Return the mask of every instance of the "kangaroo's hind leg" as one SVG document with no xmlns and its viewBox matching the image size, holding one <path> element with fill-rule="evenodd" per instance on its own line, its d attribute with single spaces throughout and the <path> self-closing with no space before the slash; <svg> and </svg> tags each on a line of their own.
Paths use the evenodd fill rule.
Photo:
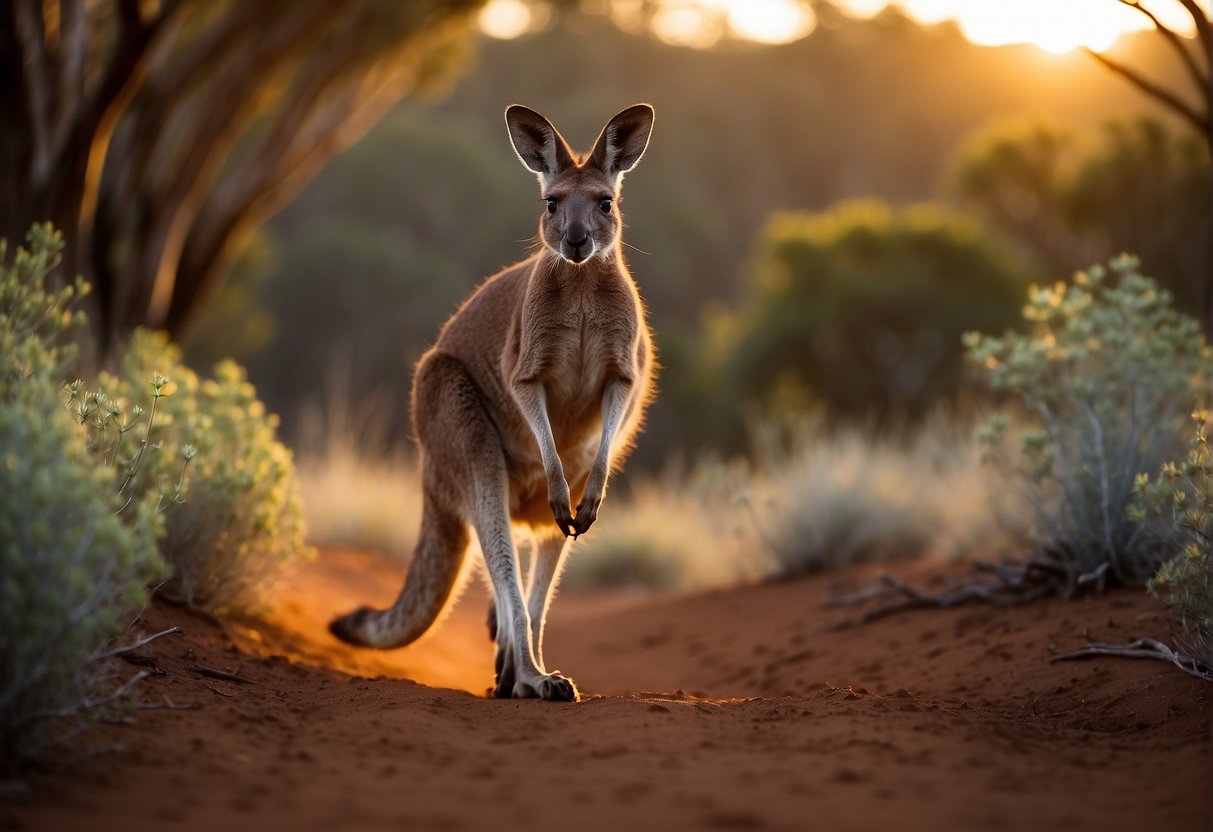
<svg viewBox="0 0 1213 832">
<path fill-rule="evenodd" d="M 573 543 L 562 535 L 558 534 L 537 540 L 534 548 L 527 590 L 527 604 L 531 625 L 534 654 L 540 667 L 546 668 L 543 652 L 543 639 L 547 613 L 568 552 Z"/>
<path fill-rule="evenodd" d="M 537 538 L 532 542 L 529 567 L 524 590 L 531 626 L 533 650 L 537 665 L 547 671 L 543 653 L 543 637 L 547 613 L 564 563 L 565 556 L 571 547 L 571 541 L 561 535 Z M 508 644 L 499 641 L 496 661 L 497 679 L 497 695 L 508 697 L 514 682 L 512 658 L 507 650 Z M 497 642 L 500 624 L 495 600 L 489 606 L 487 623 L 490 640 Z"/>
<path fill-rule="evenodd" d="M 487 413 L 481 392 L 463 365 L 452 356 L 432 351 L 419 365 L 414 389 L 414 417 L 417 436 L 423 451 L 423 471 L 427 487 L 459 508 L 460 517 L 473 526 L 483 552 L 495 600 L 500 679 L 512 684 L 498 685 L 497 696 L 530 697 L 568 701 L 577 699 L 576 689 L 570 680 L 544 673 L 534 657 L 528 612 L 524 601 L 509 512 L 509 486 L 505 455 L 496 425 Z"/>
<path fill-rule="evenodd" d="M 500 672 L 497 695 L 518 698 L 538 698 L 561 701 L 577 701 L 578 693 L 572 681 L 562 676 L 545 672 L 535 655 L 531 620 L 522 592 L 522 583 L 512 536 L 508 507 L 508 483 L 503 454 L 499 447 L 493 449 L 486 448 L 475 473 L 473 524 L 479 539 L 494 592 Z M 507 695 L 503 682 L 513 682 Z"/>
</svg>

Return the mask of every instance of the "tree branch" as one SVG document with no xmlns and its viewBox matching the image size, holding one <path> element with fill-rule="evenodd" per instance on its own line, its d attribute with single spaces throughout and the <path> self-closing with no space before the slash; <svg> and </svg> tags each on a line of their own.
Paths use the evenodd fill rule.
<svg viewBox="0 0 1213 832">
<path fill-rule="evenodd" d="M 1207 51 L 1213 51 L 1213 26 L 1205 12 L 1195 0 L 1179 0 L 1192 17 L 1199 37 Z"/>
<path fill-rule="evenodd" d="M 174 626 L 137 640 L 135 642 L 105 651 L 95 656 L 93 660 L 96 661 L 128 654 L 162 637 L 173 635 L 181 635 L 185 632 L 179 627 Z"/>
<path fill-rule="evenodd" d="M 336 4 L 307 4 L 288 7 L 297 11 L 292 14 L 276 16 L 273 28 L 264 32 L 225 67 L 206 92 L 202 101 L 197 104 L 196 129 L 178 155 L 168 161 L 169 181 L 153 199 L 156 213 L 148 231 L 139 242 L 140 258 L 137 268 L 147 295 L 141 292 L 127 296 L 125 317 L 163 327 L 172 295 L 182 248 L 207 192 L 213 187 L 227 159 L 249 123 L 266 90 L 279 80 L 281 66 L 302 48 L 343 8 Z"/>
<path fill-rule="evenodd" d="M 85 0 L 62 0 L 60 7 L 57 81 L 58 87 L 56 113 L 52 135 L 54 146 L 63 147 L 84 98 L 89 19 Z"/>
<path fill-rule="evenodd" d="M 1091 643 L 1071 652 L 1050 657 L 1050 662 L 1084 659 L 1099 656 L 1114 656 L 1126 658 L 1142 658 L 1160 660 L 1170 663 L 1189 675 L 1207 682 L 1213 682 L 1213 667 L 1205 660 L 1199 657 L 1179 653 L 1160 641 L 1149 638 L 1141 638 L 1122 645 L 1106 643 Z"/>
<path fill-rule="evenodd" d="M 1202 72 L 1184 39 L 1176 32 L 1164 25 L 1155 14 L 1136 0 L 1118 0 L 1121 4 L 1139 12 L 1150 20 L 1156 29 L 1168 42 L 1179 56 L 1187 71 L 1203 98 L 1207 96 L 1209 80 L 1206 73 Z"/>
<path fill-rule="evenodd" d="M 1207 134 L 1208 122 L 1208 114 L 1202 115 L 1173 93 L 1146 78 L 1136 71 L 1088 47 L 1084 47 L 1085 51 L 1109 69 L 1124 78 L 1144 92 L 1180 115 L 1204 135 Z"/>
<path fill-rule="evenodd" d="M 225 184 L 213 194 L 192 228 L 181 256 L 165 327 L 179 339 L 230 265 L 236 245 L 250 228 L 269 218 L 304 187 L 326 162 L 358 140 L 418 82 L 432 53 L 445 48 L 462 30 L 464 16 L 475 7 L 475 2 L 464 2 L 459 9 L 448 9 L 444 18 L 425 23 L 429 14 L 419 10 L 412 30 L 426 35 L 379 45 L 380 55 L 368 54 L 367 43 L 375 44 L 374 18 L 357 23 L 332 46 L 329 66 L 310 72 L 294 84 L 253 160 L 227 175 Z M 347 54 L 339 54 L 342 42 L 360 47 Z"/>
<path fill-rule="evenodd" d="M 36 0 L 16 0 L 13 8 L 16 40 L 21 52 L 21 67 L 29 122 L 33 134 L 31 138 L 32 164 L 31 177 L 35 188 L 42 187 L 49 177 L 52 169 L 50 150 L 50 130 L 47 106 L 52 99 L 47 72 L 47 56 L 44 27 L 41 9 Z"/>
<path fill-rule="evenodd" d="M 281 111 L 257 155 L 212 196 L 193 229 L 184 249 L 166 325 L 176 336 L 191 323 L 191 314 L 197 312 L 199 298 L 208 294 L 218 276 L 229 267 L 233 244 L 247 229 L 267 219 L 295 196 L 326 162 L 360 139 L 410 88 L 417 74 L 406 68 L 357 70 L 362 79 L 356 88 L 325 98 L 320 95 L 324 87 L 334 86 L 343 73 L 334 66 L 314 74 L 290 96 L 291 103 Z M 347 69 L 356 67 L 356 48 L 347 55 Z"/>
</svg>

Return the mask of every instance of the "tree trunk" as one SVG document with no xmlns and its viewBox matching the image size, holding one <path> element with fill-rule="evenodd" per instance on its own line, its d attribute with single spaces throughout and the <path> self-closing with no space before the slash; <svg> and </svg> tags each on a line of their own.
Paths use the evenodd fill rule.
<svg viewBox="0 0 1213 832">
<path fill-rule="evenodd" d="M 227 275 L 240 239 L 284 204 L 331 158 L 362 136 L 396 102 L 426 80 L 430 67 L 447 65 L 434 56 L 461 41 L 481 0 L 350 0 L 346 2 L 166 0 L 154 5 L 136 0 L 59 0 L 11 0 L 0 7 L 0 109 L 6 124 L 0 132 L 0 234 L 18 244 L 33 222 L 51 222 L 65 234 L 65 256 L 53 279 L 63 282 L 82 274 L 94 287 L 86 302 L 92 345 L 100 359 L 118 347 L 134 327 L 151 325 L 181 335 Z"/>
</svg>

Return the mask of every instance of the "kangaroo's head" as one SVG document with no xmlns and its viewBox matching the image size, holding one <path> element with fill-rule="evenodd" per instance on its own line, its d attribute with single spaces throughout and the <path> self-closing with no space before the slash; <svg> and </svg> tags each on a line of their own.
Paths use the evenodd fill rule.
<svg viewBox="0 0 1213 832">
<path fill-rule="evenodd" d="M 545 208 L 540 221 L 541 238 L 548 249 L 573 264 L 581 264 L 595 256 L 608 257 L 618 241 L 621 228 L 621 217 L 617 206 L 623 175 L 637 164 L 646 149 L 653 125 L 654 111 L 649 104 L 638 104 L 624 110 L 612 118 L 603 129 L 590 152 L 579 159 L 549 121 L 531 109 L 518 105 L 508 107 L 505 116 L 512 145 L 523 164 L 538 175 Z"/>
</svg>

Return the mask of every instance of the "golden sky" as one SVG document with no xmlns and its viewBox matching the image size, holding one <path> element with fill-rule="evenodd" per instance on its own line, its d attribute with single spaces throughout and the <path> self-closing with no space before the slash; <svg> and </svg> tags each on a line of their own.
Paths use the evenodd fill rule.
<svg viewBox="0 0 1213 832">
<path fill-rule="evenodd" d="M 888 5 L 897 5 L 913 19 L 929 24 L 952 19 L 972 42 L 985 45 L 1032 43 L 1051 52 L 1063 53 L 1082 46 L 1105 51 L 1125 32 L 1150 27 L 1147 18 L 1115 0 L 897 0 L 836 0 L 836 4 L 858 18 L 875 15 Z M 818 23 L 810 6 L 802 0 L 661 0 L 650 24 L 657 35 L 671 44 L 699 47 L 711 46 L 725 36 L 766 43 L 786 43 L 809 34 Z M 549 13 L 542 5 L 519 0 L 491 0 L 479 17 L 482 30 L 494 37 L 510 38 L 542 24 Z M 1145 5 L 1178 31 L 1190 33 L 1191 20 L 1176 0 L 1145 0 Z M 624 28 L 637 28 L 641 18 L 642 0 L 599 0 Z"/>
</svg>

